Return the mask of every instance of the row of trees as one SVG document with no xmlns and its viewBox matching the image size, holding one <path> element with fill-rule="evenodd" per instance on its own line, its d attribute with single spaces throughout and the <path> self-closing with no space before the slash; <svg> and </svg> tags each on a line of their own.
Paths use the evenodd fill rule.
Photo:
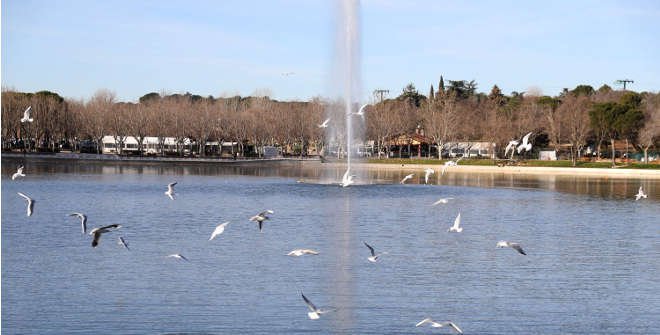
<svg viewBox="0 0 660 335">
<path fill-rule="evenodd" d="M 279 145 L 290 153 L 303 154 L 311 144 L 322 148 L 328 139 L 325 131 L 317 126 L 329 115 L 335 115 L 330 125 L 335 129 L 345 128 L 342 101 L 330 101 L 316 98 L 306 102 L 281 102 L 264 97 L 241 97 L 217 98 L 188 94 L 169 94 L 150 93 L 140 98 L 138 103 L 119 102 L 111 91 L 100 90 L 87 100 L 66 99 L 53 92 L 24 93 L 2 89 L 2 136 L 3 148 L 22 146 L 28 150 L 43 149 L 54 150 L 62 143 L 76 143 L 84 139 L 96 141 L 100 146 L 103 136 L 112 134 L 119 145 L 129 136 L 135 137 L 140 144 L 145 136 L 157 136 L 163 146 L 165 137 L 174 137 L 181 145 L 186 137 L 200 144 L 212 140 L 238 142 L 238 154 L 245 154 L 246 144 L 258 147 L 265 145 Z M 428 95 L 420 94 L 412 84 L 406 86 L 398 97 L 372 104 L 366 108 L 365 117 L 353 123 L 360 125 L 367 139 L 373 139 L 381 149 L 390 137 L 420 129 L 440 147 L 446 142 L 479 140 L 494 142 L 501 152 L 509 141 L 532 131 L 536 145 L 546 145 L 559 150 L 562 145 L 569 148 L 574 162 L 588 142 L 596 143 L 598 155 L 604 142 L 614 148 L 614 140 L 626 140 L 647 153 L 660 139 L 660 94 L 616 91 L 604 86 L 596 90 L 584 84 L 553 97 L 514 92 L 507 96 L 495 85 L 488 94 L 476 93 L 477 85 L 474 81 L 450 81 L 446 87 L 442 76 L 436 90 L 432 85 Z M 26 106 L 32 106 L 33 123 L 21 123 L 20 119 Z M 334 132 L 331 140 L 341 142 L 346 139 L 338 138 Z M 204 149 L 198 153 L 205 156 Z"/>
</svg>

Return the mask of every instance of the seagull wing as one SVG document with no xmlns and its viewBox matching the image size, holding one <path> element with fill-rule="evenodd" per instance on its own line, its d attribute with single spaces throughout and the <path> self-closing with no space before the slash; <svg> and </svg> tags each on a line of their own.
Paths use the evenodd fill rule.
<svg viewBox="0 0 660 335">
<path fill-rule="evenodd" d="M 427 323 L 433 322 L 434 321 L 430 318 L 426 318 L 416 324 L 416 328 L 417 327 L 421 326 Z"/>
<path fill-rule="evenodd" d="M 20 192 L 17 192 L 17 194 L 27 200 L 28 202 L 32 200 L 31 198 L 24 194 Z"/>
<path fill-rule="evenodd" d="M 318 310 L 316 306 L 301 292 L 301 295 L 303 299 L 307 305 L 309 309 L 313 312 L 317 312 Z"/>
<path fill-rule="evenodd" d="M 528 143 L 529 139 L 530 135 L 531 137 L 532 132 L 527 133 L 525 136 L 524 136 L 522 140 L 522 144 L 523 146 L 527 146 L 529 142 Z"/>
<path fill-rule="evenodd" d="M 119 239 L 119 244 L 126 248 L 128 250 L 130 250 L 128 246 L 128 245 L 123 238 L 123 237 L 120 236 Z"/>
<path fill-rule="evenodd" d="M 462 330 L 455 324 L 454 323 L 450 321 L 445 324 L 451 327 L 457 332 L 460 334 L 463 334 Z"/>
<path fill-rule="evenodd" d="M 509 243 L 509 246 L 519 252 L 520 254 L 525 255 L 527 255 L 526 254 L 520 245 L 521 244 L 515 243 Z"/>
<path fill-rule="evenodd" d="M 364 244 L 366 244 L 364 245 L 368 247 L 372 256 L 376 256 L 375 253 L 375 252 L 374 248 L 365 242 L 363 241 Z"/>
<path fill-rule="evenodd" d="M 168 192 L 171 192 L 169 193 L 173 192 L 173 187 L 179 182 L 175 182 L 168 184 Z"/>
<path fill-rule="evenodd" d="M 456 229 L 460 227 L 459 226 L 461 222 L 461 214 L 460 211 L 456 218 L 452 227 L 452 228 Z"/>
<path fill-rule="evenodd" d="M 95 248 L 98 244 L 101 236 L 103 232 L 101 229 L 95 229 L 93 233 L 92 247 L 94 247 Z"/>
</svg>

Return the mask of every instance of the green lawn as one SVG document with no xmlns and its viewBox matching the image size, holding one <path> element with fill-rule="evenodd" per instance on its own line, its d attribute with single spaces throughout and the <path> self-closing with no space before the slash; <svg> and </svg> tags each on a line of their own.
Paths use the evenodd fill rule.
<svg viewBox="0 0 660 335">
<path fill-rule="evenodd" d="M 448 160 L 445 159 L 441 160 L 433 159 L 407 159 L 391 158 L 389 159 L 369 159 L 367 163 L 388 164 L 418 164 L 441 165 Z M 543 167 L 572 167 L 571 161 L 565 160 L 550 161 L 528 160 L 518 162 L 520 166 Z M 488 159 L 464 159 L 459 162 L 460 165 L 496 166 L 496 161 Z M 617 163 L 618 168 L 635 169 L 660 169 L 660 164 L 651 164 L 631 163 L 625 166 L 621 163 Z M 576 167 L 583 168 L 611 168 L 611 162 L 578 162 Z"/>
</svg>

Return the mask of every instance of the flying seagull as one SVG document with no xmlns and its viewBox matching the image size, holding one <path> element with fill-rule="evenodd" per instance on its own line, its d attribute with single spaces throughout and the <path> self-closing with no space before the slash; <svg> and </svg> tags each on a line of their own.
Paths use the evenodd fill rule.
<svg viewBox="0 0 660 335">
<path fill-rule="evenodd" d="M 529 143 L 529 138 L 532 133 L 533 132 L 529 132 L 523 137 L 522 142 L 517 148 L 517 153 L 520 154 L 523 149 L 526 151 L 526 152 L 531 150 L 533 144 Z"/>
<path fill-rule="evenodd" d="M 165 257 L 170 257 L 179 259 L 180 260 L 189 261 L 186 257 L 178 253 L 174 254 L 171 254 Z"/>
<path fill-rule="evenodd" d="M 258 226 L 261 233 L 263 226 L 263 221 L 270 219 L 271 218 L 267 215 L 269 214 L 273 214 L 275 212 L 271 210 L 265 210 L 254 216 L 249 219 L 250 221 L 254 221 L 258 223 Z"/>
<path fill-rule="evenodd" d="M 499 241 L 496 246 L 499 248 L 510 247 L 514 249 L 518 252 L 523 255 L 527 255 L 526 254 L 520 245 L 520 244 L 512 242 L 504 241 Z"/>
<path fill-rule="evenodd" d="M 643 188 L 644 187 L 640 186 L 638 192 L 635 196 L 635 199 L 636 201 L 640 199 L 641 198 L 647 198 L 648 196 L 648 195 L 644 193 Z"/>
<path fill-rule="evenodd" d="M 386 254 L 387 254 L 387 252 L 379 253 L 381 254 L 376 254 L 374 248 L 365 242 L 363 240 L 364 245 L 369 248 L 371 255 L 371 256 L 367 258 L 370 262 L 377 262 L 380 256 Z"/>
<path fill-rule="evenodd" d="M 31 106 L 27 106 L 29 107 L 24 111 L 24 114 L 21 120 L 20 119 L 21 123 L 29 122 L 33 122 L 33 118 L 31 116 Z"/>
<path fill-rule="evenodd" d="M 229 221 L 227 221 L 217 226 L 214 230 L 210 238 L 209 237 L 209 241 L 214 239 L 217 236 L 223 233 L 225 229 L 225 228 L 229 223 Z"/>
<path fill-rule="evenodd" d="M 364 110 L 368 105 L 369 104 L 364 104 L 359 108 L 358 112 L 352 113 L 351 114 L 360 116 L 360 117 L 364 118 Z"/>
<path fill-rule="evenodd" d="M 462 155 L 461 157 L 460 157 L 456 160 L 450 160 L 445 162 L 441 171 L 441 175 L 444 175 L 446 169 L 451 166 L 457 166 L 459 161 L 463 159 Z"/>
<path fill-rule="evenodd" d="M 431 168 L 427 168 L 423 171 L 425 171 L 425 183 L 428 184 L 428 180 L 430 175 L 435 173 L 435 171 Z"/>
<path fill-rule="evenodd" d="M 330 120 L 330 118 L 327 118 L 323 123 L 318 125 L 319 128 L 327 128 L 328 126 L 328 124 Z"/>
<path fill-rule="evenodd" d="M 350 171 L 348 168 L 342 178 L 342 180 L 340 184 L 340 186 L 344 187 L 348 187 L 348 186 L 353 184 L 354 183 L 353 178 L 356 176 L 354 175 L 350 175 Z"/>
<path fill-rule="evenodd" d="M 310 310 L 310 312 L 308 312 L 308 317 L 313 320 L 319 319 L 321 314 L 323 314 L 334 310 L 335 309 L 326 310 L 322 310 L 318 308 L 301 292 L 302 297 L 305 302 Z"/>
<path fill-rule="evenodd" d="M 316 251 L 311 249 L 295 249 L 288 253 L 287 256 L 296 256 L 296 257 L 304 255 L 316 255 L 320 254 Z"/>
<path fill-rule="evenodd" d="M 448 230 L 448 232 L 455 232 L 459 233 L 462 232 L 463 228 L 459 226 L 461 222 L 461 216 L 460 211 L 454 222 L 453 226 L 451 226 Z"/>
<path fill-rule="evenodd" d="M 431 319 L 431 318 L 427 318 L 423 320 L 416 324 L 416 328 L 425 324 L 430 324 L 431 327 L 436 328 L 445 327 L 449 326 L 450 327 L 455 331 L 460 334 L 462 334 L 462 331 L 457 325 L 450 321 L 442 322 L 437 322 Z"/>
<path fill-rule="evenodd" d="M 110 232 L 118 229 L 122 227 L 121 225 L 117 224 L 111 224 L 113 225 L 109 225 L 92 229 L 89 233 L 89 235 L 93 235 L 92 246 L 92 247 L 96 247 L 102 234 Z"/>
<path fill-rule="evenodd" d="M 27 200 L 27 215 L 28 217 L 32 215 L 33 213 L 34 205 L 36 201 L 35 200 L 20 192 L 17 193 L 17 194 Z"/>
<path fill-rule="evenodd" d="M 82 213 L 75 212 L 68 215 L 71 216 L 77 216 L 81 221 L 82 234 L 85 234 L 87 229 L 87 217 L 86 215 Z"/>
<path fill-rule="evenodd" d="M 409 174 L 405 176 L 400 182 L 400 184 L 405 184 L 406 181 L 413 178 L 414 174 Z"/>
<path fill-rule="evenodd" d="M 513 155 L 515 152 L 516 147 L 519 143 L 519 141 L 515 140 L 510 140 L 508 144 L 505 149 L 504 157 L 506 158 L 507 155 L 509 150 L 511 150 L 511 157 L 512 159 Z"/>
<path fill-rule="evenodd" d="M 450 197 L 448 198 L 442 198 L 433 203 L 432 206 L 435 206 L 442 203 L 443 204 L 447 204 L 449 201 L 450 200 L 454 199 Z"/>
<path fill-rule="evenodd" d="M 178 182 L 174 182 L 169 184 L 168 185 L 168 190 L 165 192 L 163 193 L 166 195 L 172 200 L 174 200 L 174 197 L 175 193 L 173 188 L 177 183 Z"/>
<path fill-rule="evenodd" d="M 123 246 L 124 247 L 128 250 L 130 250 L 128 246 L 128 243 L 123 239 L 124 238 L 120 236 L 118 239 L 118 244 Z"/>
<path fill-rule="evenodd" d="M 17 168 L 17 172 L 12 175 L 12 180 L 14 180 L 20 177 L 24 177 L 27 176 L 23 173 L 24 167 L 22 165 Z"/>
</svg>

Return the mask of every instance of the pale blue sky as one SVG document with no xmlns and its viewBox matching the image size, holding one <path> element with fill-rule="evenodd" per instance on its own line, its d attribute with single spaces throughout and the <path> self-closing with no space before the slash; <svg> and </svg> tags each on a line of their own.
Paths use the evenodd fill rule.
<svg viewBox="0 0 660 335">
<path fill-rule="evenodd" d="M 278 100 L 307 100 L 315 96 L 328 96 L 332 71 L 336 5 L 333 1 L 309 0 L 240 1 L 50 0 L 2 0 L 2 86 L 22 91 L 50 90 L 71 98 L 89 98 L 96 90 L 105 88 L 115 92 L 121 101 L 134 101 L 148 92 L 190 93 L 217 96 L 238 94 L 247 95 L 266 90 Z M 613 86 L 616 79 L 633 78 L 632 90 L 657 92 L 660 88 L 660 1 L 517 1 L 365 0 L 361 2 L 362 72 L 363 100 L 368 101 L 374 89 L 390 89 L 390 96 L 397 96 L 408 82 L 414 83 L 422 94 L 427 94 L 431 83 L 436 87 L 441 74 L 447 79 L 477 80 L 479 91 L 488 92 L 495 83 L 506 93 L 539 88 L 544 94 L 557 95 L 563 87 L 571 88 L 583 83 L 598 87 L 605 83 Z"/>
</svg>

